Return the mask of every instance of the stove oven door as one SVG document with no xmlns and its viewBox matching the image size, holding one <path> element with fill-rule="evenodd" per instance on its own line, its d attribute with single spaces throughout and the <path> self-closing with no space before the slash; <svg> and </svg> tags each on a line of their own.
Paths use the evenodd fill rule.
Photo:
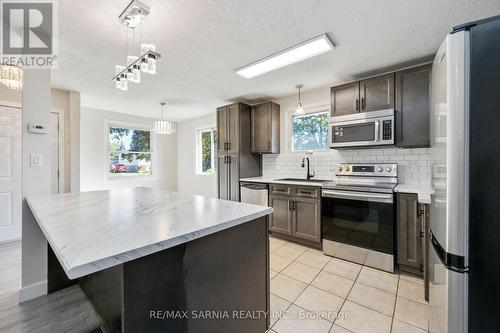
<svg viewBox="0 0 500 333">
<path fill-rule="evenodd" d="M 390 271 L 394 270 L 395 215 L 394 194 L 349 191 L 324 189 L 322 196 L 322 233 L 325 253 L 331 255 L 374 267 Z"/>
</svg>

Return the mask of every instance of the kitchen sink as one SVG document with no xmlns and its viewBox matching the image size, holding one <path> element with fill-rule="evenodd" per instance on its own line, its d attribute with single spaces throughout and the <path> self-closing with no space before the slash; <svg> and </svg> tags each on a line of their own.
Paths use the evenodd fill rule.
<svg viewBox="0 0 500 333">
<path fill-rule="evenodd" d="M 295 182 L 305 182 L 318 183 L 322 183 L 331 182 L 332 180 L 317 179 L 313 179 L 295 178 L 283 178 L 281 179 L 276 179 L 276 181 L 280 181 Z"/>
</svg>

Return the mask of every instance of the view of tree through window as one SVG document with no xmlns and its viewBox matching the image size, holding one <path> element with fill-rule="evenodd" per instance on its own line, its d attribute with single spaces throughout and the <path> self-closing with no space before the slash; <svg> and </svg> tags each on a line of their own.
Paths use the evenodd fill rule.
<svg viewBox="0 0 500 333">
<path fill-rule="evenodd" d="M 216 143 L 216 136 L 217 134 L 215 129 L 204 129 L 199 131 L 198 146 L 198 172 L 201 173 L 207 173 L 207 174 L 215 172 L 216 151 L 215 147 Z"/>
<path fill-rule="evenodd" d="M 150 131 L 123 127 L 110 127 L 109 128 L 109 161 L 110 159 L 109 174 L 112 176 L 149 175 L 151 175 L 151 144 Z"/>
<path fill-rule="evenodd" d="M 292 151 L 297 151 L 320 150 L 328 148 L 328 131 L 329 111 L 324 111 L 322 112 L 312 113 L 304 115 L 299 115 L 293 116 L 292 133 Z"/>
</svg>

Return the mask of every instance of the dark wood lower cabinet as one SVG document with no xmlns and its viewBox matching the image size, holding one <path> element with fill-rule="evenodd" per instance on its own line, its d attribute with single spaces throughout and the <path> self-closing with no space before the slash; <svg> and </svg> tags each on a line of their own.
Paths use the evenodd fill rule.
<svg viewBox="0 0 500 333">
<path fill-rule="evenodd" d="M 293 220 L 291 207 L 292 203 L 290 197 L 286 196 L 278 195 L 270 195 L 269 200 L 269 204 L 273 209 L 273 214 L 269 215 L 270 227 L 271 232 L 275 232 L 287 235 L 292 236 L 292 222 Z"/>
<path fill-rule="evenodd" d="M 293 236 L 296 237 L 315 242 L 321 242 L 321 216 L 320 203 L 318 200 L 314 199 L 301 198 L 295 197 L 294 202 L 293 229 Z"/>
<path fill-rule="evenodd" d="M 423 223 L 423 217 L 421 204 L 419 204 L 417 195 L 401 193 L 397 197 L 397 260 L 400 270 L 420 275 L 422 275 L 424 270 L 423 259 L 423 238 L 424 234 Z"/>
<path fill-rule="evenodd" d="M 317 247 L 321 247 L 321 192 L 320 188 L 316 187 L 281 185 L 276 185 L 272 184 L 269 199 L 269 204 L 273 209 L 273 214 L 269 216 L 270 224 L 270 230 L 273 235 L 279 236 L 313 246 Z M 280 194 L 272 194 L 278 192 L 279 190 Z"/>
</svg>

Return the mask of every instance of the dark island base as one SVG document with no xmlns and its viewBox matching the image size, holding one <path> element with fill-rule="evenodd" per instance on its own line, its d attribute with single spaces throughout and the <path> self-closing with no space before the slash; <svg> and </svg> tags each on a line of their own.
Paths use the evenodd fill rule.
<svg viewBox="0 0 500 333">
<path fill-rule="evenodd" d="M 269 328 L 269 246 L 267 217 L 262 218 L 159 252 L 78 279 L 79 284 L 103 320 L 108 332 L 128 332 L 231 333 L 263 333 Z M 67 287 L 72 281 L 67 279 L 52 251 L 49 248 L 49 293 Z"/>
</svg>

